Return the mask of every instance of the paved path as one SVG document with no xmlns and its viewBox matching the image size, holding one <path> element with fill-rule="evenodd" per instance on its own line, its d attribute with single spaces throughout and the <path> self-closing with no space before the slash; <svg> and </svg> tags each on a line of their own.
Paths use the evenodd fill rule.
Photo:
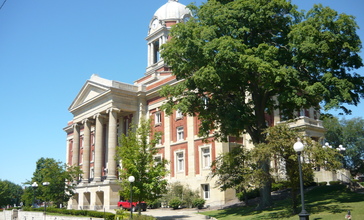
<svg viewBox="0 0 364 220">
<path fill-rule="evenodd" d="M 160 208 L 158 209 L 148 209 L 146 210 L 148 211 L 142 212 L 142 214 L 157 217 L 158 220 L 204 220 L 209 218 L 205 215 L 199 214 L 197 209 L 179 209 L 175 210 L 167 208 Z"/>
</svg>

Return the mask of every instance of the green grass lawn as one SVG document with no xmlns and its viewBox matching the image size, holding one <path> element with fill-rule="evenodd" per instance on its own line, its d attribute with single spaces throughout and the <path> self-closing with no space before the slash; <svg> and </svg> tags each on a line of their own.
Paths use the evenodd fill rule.
<svg viewBox="0 0 364 220">
<path fill-rule="evenodd" d="M 364 219 L 364 194 L 355 193 L 347 189 L 342 185 L 338 185 L 336 186 L 322 186 L 316 187 L 305 194 L 305 203 L 306 209 L 310 214 L 310 220 L 344 220 L 348 210 L 351 211 L 352 220 Z M 289 199 L 276 201 L 272 208 L 262 211 L 255 210 L 255 206 L 242 207 L 232 208 L 221 210 L 203 212 L 202 214 L 217 218 L 217 219 L 222 220 L 270 219 L 297 220 L 299 215 L 294 214 L 293 216 Z"/>
</svg>

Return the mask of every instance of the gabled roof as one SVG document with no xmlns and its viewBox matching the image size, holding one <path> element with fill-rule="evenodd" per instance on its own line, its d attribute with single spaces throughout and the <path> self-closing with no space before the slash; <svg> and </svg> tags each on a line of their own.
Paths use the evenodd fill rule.
<svg viewBox="0 0 364 220">
<path fill-rule="evenodd" d="M 112 80 L 107 80 L 99 77 L 95 74 L 93 74 L 90 79 L 86 81 L 86 82 L 70 106 L 68 110 L 71 111 L 75 108 L 83 104 L 90 102 L 90 101 L 95 99 L 103 94 L 107 93 L 110 89 L 111 85 L 113 85 L 107 82 Z"/>
<path fill-rule="evenodd" d="M 77 108 L 87 104 L 99 98 L 100 97 L 109 93 L 115 89 L 119 91 L 136 93 L 140 91 L 146 90 L 144 88 L 140 88 L 140 86 L 133 85 L 119 82 L 102 78 L 95 74 L 93 74 L 90 79 L 86 81 L 86 82 L 70 106 L 68 110 L 71 112 Z"/>
</svg>

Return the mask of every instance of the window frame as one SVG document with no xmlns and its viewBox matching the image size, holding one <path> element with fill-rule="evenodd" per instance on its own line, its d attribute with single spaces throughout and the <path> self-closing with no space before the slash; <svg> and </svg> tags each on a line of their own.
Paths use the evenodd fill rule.
<svg viewBox="0 0 364 220">
<path fill-rule="evenodd" d="M 211 151 L 211 146 L 203 146 L 201 147 L 200 147 L 201 163 L 202 170 L 203 169 L 210 169 L 211 165 L 211 156 L 212 158 Z M 208 150 L 208 153 L 205 153 L 204 150 Z"/>
<path fill-rule="evenodd" d="M 176 151 L 175 154 L 175 160 L 176 164 L 175 169 L 176 169 L 176 173 L 181 173 L 185 171 L 185 155 L 184 151 Z M 181 157 L 178 155 L 182 155 Z"/>
<path fill-rule="evenodd" d="M 176 128 L 176 132 L 177 136 L 176 134 L 177 141 L 181 141 L 184 140 L 185 136 L 184 138 L 184 127 L 182 126 L 180 126 Z"/>
<path fill-rule="evenodd" d="M 157 111 L 156 113 L 155 111 L 154 118 L 154 122 L 155 126 L 161 125 L 162 123 L 162 115 L 161 111 Z"/>
<path fill-rule="evenodd" d="M 211 188 L 209 184 L 207 183 L 205 184 L 201 184 L 202 191 L 202 195 L 203 199 L 208 200 L 211 198 Z"/>
</svg>

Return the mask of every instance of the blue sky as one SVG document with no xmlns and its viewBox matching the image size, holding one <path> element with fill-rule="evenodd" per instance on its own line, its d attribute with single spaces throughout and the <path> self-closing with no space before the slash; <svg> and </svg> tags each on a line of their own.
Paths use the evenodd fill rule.
<svg viewBox="0 0 364 220">
<path fill-rule="evenodd" d="M 83 85 L 90 76 L 95 73 L 105 78 L 128 83 L 132 83 L 143 76 L 147 63 L 147 47 L 145 39 L 147 35 L 149 21 L 157 9 L 168 1 L 166 0 L 141 0 L 137 1 L 115 0 L 98 1 L 94 0 L 7 0 L 0 12 L 0 87 L 2 94 L 0 112 L 0 179 L 12 181 L 17 184 L 30 180 L 35 169 L 35 162 L 42 157 L 48 157 L 64 162 L 66 157 L 66 133 L 62 130 L 72 118 L 68 108 Z M 363 28 L 357 31 L 364 42 L 364 4 L 359 0 L 304 0 L 292 0 L 293 3 L 306 10 L 316 3 L 321 3 L 340 12 L 356 16 L 357 23 Z M 364 104 L 360 104 L 357 108 L 353 108 L 353 117 L 361 117 L 364 109 Z M 194 0 L 180 0 L 180 3 L 187 5 Z M 364 76 L 364 70 L 360 69 L 359 73 Z M 197 0 L 197 5 L 205 1 Z M 4 0 L 0 0 L 1 5 Z"/>
</svg>

